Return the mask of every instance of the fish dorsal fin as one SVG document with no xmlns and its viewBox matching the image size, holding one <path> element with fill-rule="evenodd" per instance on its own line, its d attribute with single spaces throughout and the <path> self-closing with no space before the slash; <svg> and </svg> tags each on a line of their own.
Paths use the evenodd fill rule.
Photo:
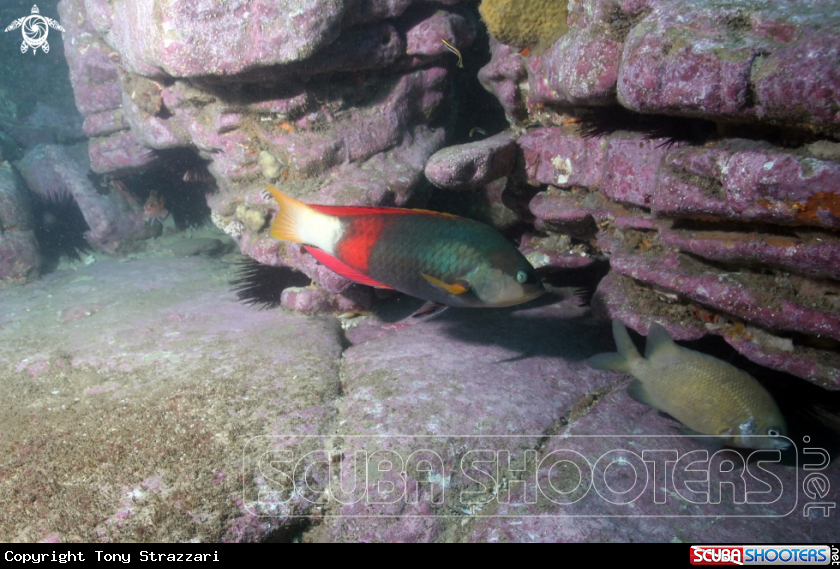
<svg viewBox="0 0 840 569">
<path fill-rule="evenodd" d="M 436 278 L 426 274 L 420 273 L 423 278 L 433 285 L 454 295 L 459 295 L 465 293 L 471 288 L 469 282 L 460 279 L 454 284 L 449 284 Z"/>
<path fill-rule="evenodd" d="M 666 329 L 659 323 L 654 322 L 650 324 L 646 342 L 645 358 L 650 360 L 661 354 L 676 351 L 678 347 L 673 341 Z"/>
<path fill-rule="evenodd" d="M 358 283 L 385 289 L 392 289 L 394 288 L 379 282 L 353 269 L 325 251 L 313 247 L 305 246 L 303 247 L 319 261 L 319 262 L 340 275 L 350 280 Z"/>
<path fill-rule="evenodd" d="M 309 207 L 319 212 L 337 217 L 362 215 L 381 214 L 390 214 L 394 215 L 405 214 L 420 214 L 462 219 L 455 215 L 419 209 L 410 209 L 387 207 L 347 206 L 334 206 L 310 204 Z"/>
<path fill-rule="evenodd" d="M 659 409 L 659 407 L 652 398 L 642 382 L 638 380 L 633 380 L 627 387 L 627 393 L 633 400 L 653 408 Z"/>
</svg>

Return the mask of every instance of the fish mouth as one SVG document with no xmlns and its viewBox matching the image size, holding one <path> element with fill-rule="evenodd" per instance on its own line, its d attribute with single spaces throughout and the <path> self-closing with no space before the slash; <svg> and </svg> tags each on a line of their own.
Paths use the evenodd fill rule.
<svg viewBox="0 0 840 569">
<path fill-rule="evenodd" d="M 491 306 L 500 308 L 513 306 L 525 303 L 530 301 L 540 296 L 546 292 L 545 288 L 525 295 L 516 299 L 512 300 L 493 303 Z"/>
<path fill-rule="evenodd" d="M 541 296 L 547 292 L 547 290 L 543 287 L 540 288 L 540 289 L 533 292 L 528 295 L 526 295 L 526 300 L 522 302 L 526 302 L 532 300 Z"/>
</svg>

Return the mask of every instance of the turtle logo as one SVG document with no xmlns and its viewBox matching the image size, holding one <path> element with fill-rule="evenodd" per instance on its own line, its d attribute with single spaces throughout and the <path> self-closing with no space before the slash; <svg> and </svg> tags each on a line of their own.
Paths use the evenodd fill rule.
<svg viewBox="0 0 840 569">
<path fill-rule="evenodd" d="M 4 31 L 7 32 L 22 27 L 23 42 L 21 46 L 21 52 L 26 53 L 29 47 L 33 48 L 33 56 L 40 46 L 45 54 L 49 52 L 49 45 L 47 41 L 48 31 L 48 26 L 63 32 L 65 31 L 56 20 L 40 15 L 37 5 L 33 5 L 31 15 L 13 21 Z"/>
</svg>

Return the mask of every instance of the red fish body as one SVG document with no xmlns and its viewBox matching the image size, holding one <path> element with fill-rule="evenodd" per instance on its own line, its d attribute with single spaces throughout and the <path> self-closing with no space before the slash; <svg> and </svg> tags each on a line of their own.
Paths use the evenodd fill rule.
<svg viewBox="0 0 840 569">
<path fill-rule="evenodd" d="M 445 306 L 507 306 L 533 299 L 544 291 L 539 276 L 516 248 L 495 230 L 481 223 L 451 215 L 420 210 L 307 205 L 291 198 L 268 186 L 281 208 L 271 232 L 273 238 L 307 244 L 308 250 L 323 264 L 354 282 L 392 289 Z"/>
<path fill-rule="evenodd" d="M 159 221 L 162 225 L 164 220 L 168 217 L 169 213 L 165 208 L 165 201 L 163 197 L 158 195 L 158 191 L 152 190 L 147 200 L 144 205 L 143 218 L 146 221 L 151 221 L 153 225 L 155 221 Z"/>
</svg>

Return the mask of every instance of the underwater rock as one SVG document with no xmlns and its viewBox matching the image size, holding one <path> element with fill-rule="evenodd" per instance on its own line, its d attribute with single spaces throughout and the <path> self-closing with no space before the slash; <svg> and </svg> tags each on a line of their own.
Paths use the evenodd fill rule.
<svg viewBox="0 0 840 569">
<path fill-rule="evenodd" d="M 831 2 L 812 2 L 800 0 L 792 2 L 772 2 L 750 5 L 733 5 L 723 8 L 713 1 L 660 3 L 630 31 L 625 42 L 617 86 L 619 100 L 630 109 L 650 113 L 676 113 L 713 119 L 752 119 L 792 125 L 806 125 L 818 129 L 836 129 L 840 124 L 835 105 L 840 95 L 840 70 L 836 64 L 840 46 L 840 18 Z"/>
<path fill-rule="evenodd" d="M 149 0 L 128 7 L 102 1 L 61 0 L 69 28 L 65 41 L 78 107 L 85 115 L 93 170 L 99 173 L 122 174 L 150 169 L 160 161 L 153 149 L 184 147 L 195 149 L 215 180 L 218 191 L 208 198 L 214 223 L 238 241 L 242 252 L 272 266 L 285 265 L 305 271 L 334 294 L 342 289 L 326 271 L 314 271 L 300 255 L 288 253 L 285 246 L 269 247 L 267 226 L 277 207 L 261 198 L 266 179 L 293 197 L 324 204 L 400 206 L 410 200 L 421 183 L 426 160 L 445 143 L 447 122 L 438 118 L 445 106 L 454 62 L 440 36 L 461 47 L 469 45 L 476 36 L 475 20 L 465 11 L 445 7 L 450 1 L 431 7 L 407 0 L 396 3 L 377 1 L 357 7 L 326 1 L 312 0 L 291 16 L 279 7 L 246 0 L 235 8 L 216 9 L 189 4 L 161 7 Z M 236 203 L 259 206 L 259 213 L 236 212 Z M 116 89 L 116 97 L 103 99 L 101 89 Z M 423 206 L 424 196 L 419 194 L 413 205 Z M 389 73 L 370 72 L 386 68 Z"/>
<path fill-rule="evenodd" d="M 493 57 L 480 74 L 484 85 L 500 99 L 513 126 L 530 125 L 516 142 L 522 150 L 527 184 L 548 186 L 529 201 L 536 231 L 522 243 L 536 263 L 561 267 L 567 238 L 588 242 L 587 254 L 610 256 L 616 275 L 603 281 L 594 302 L 602 316 L 615 317 L 643 332 L 652 318 L 664 323 L 677 338 L 695 338 L 715 333 L 755 361 L 835 389 L 840 388 L 836 340 L 840 336 L 836 230 L 840 225 L 840 161 L 833 140 L 840 132 L 840 73 L 836 64 L 840 46 L 836 13 L 828 2 L 771 3 L 722 7 L 711 2 L 665 3 L 653 1 L 575 3 L 569 6 L 569 31 L 543 54 L 519 53 L 510 46 L 491 42 Z M 615 129 L 604 119 L 598 133 L 582 136 L 572 128 L 580 117 L 596 116 L 601 106 L 617 102 L 636 112 L 659 113 L 656 129 L 639 132 L 615 113 Z M 679 132 L 692 126 L 668 120 L 673 115 L 703 119 L 703 139 Z M 510 189 L 512 194 L 528 192 L 524 186 Z"/>
<path fill-rule="evenodd" d="M 523 235 L 520 247 L 520 251 L 534 268 L 548 267 L 557 268 L 579 268 L 590 264 L 594 260 L 581 245 L 573 243 L 570 235 L 556 232 L 552 232 L 546 237 L 538 237 L 531 234 Z"/>
<path fill-rule="evenodd" d="M 465 47 L 473 42 L 477 34 L 476 23 L 467 11 L 462 13 L 438 10 L 432 6 L 416 10 L 414 20 L 407 23 L 408 29 L 404 32 L 406 37 L 406 55 L 418 57 L 449 54 L 449 50 L 441 40 L 446 39 L 456 47 Z"/>
<path fill-rule="evenodd" d="M 605 140 L 595 138 L 585 139 L 577 134 L 566 129 L 550 128 L 532 128 L 516 140 L 522 150 L 525 162 L 525 171 L 528 179 L 534 182 L 561 187 L 566 186 L 582 186 L 594 188 L 600 186 L 604 160 Z"/>
<path fill-rule="evenodd" d="M 48 199 L 61 196 L 71 196 L 77 203 L 90 229 L 85 235 L 90 243 L 107 252 L 114 252 L 123 239 L 142 238 L 145 234 L 145 227 L 142 219 L 118 192 L 111 192 L 106 195 L 99 194 L 87 176 L 88 168 L 79 162 L 67 147 L 59 145 L 39 145 L 31 150 L 19 161 L 15 165 L 32 191 Z"/>
<path fill-rule="evenodd" d="M 490 62 L 479 70 L 478 78 L 486 90 L 494 94 L 504 108 L 509 121 L 514 120 L 521 120 L 524 116 L 524 98 L 520 92 L 520 85 L 526 76 L 523 59 L 518 49 L 498 42 L 492 38 L 490 40 L 491 58 Z"/>
<path fill-rule="evenodd" d="M 352 346 L 344 352 L 343 397 L 338 408 L 343 420 L 334 436 L 342 438 L 346 460 L 371 440 L 352 435 L 363 433 L 382 443 L 377 446 L 405 459 L 413 452 L 424 449 L 439 462 L 425 480 L 407 473 L 407 479 L 392 481 L 400 487 L 408 482 L 410 492 L 436 475 L 443 477 L 446 505 L 430 504 L 428 498 L 415 505 L 401 500 L 383 504 L 362 502 L 344 505 L 332 503 L 331 515 L 317 531 L 326 540 L 435 540 L 445 529 L 462 526 L 460 491 L 473 488 L 464 473 L 464 450 L 493 449 L 516 456 L 538 445 L 541 435 L 580 415 L 585 407 L 577 404 L 589 394 L 607 391 L 616 386 L 616 376 L 594 370 L 566 358 L 607 329 L 606 325 L 576 327 L 563 306 L 509 310 L 452 309 L 434 320 L 401 330 L 382 330 L 381 323 L 362 324 L 346 331 Z"/>
<path fill-rule="evenodd" d="M 121 131 L 110 135 L 91 138 L 88 145 L 91 170 L 99 174 L 107 173 L 119 176 L 145 170 L 159 165 L 159 157 L 149 148 L 139 143 L 132 131 Z"/>
<path fill-rule="evenodd" d="M 105 136 L 123 130 L 128 130 L 130 126 L 123 115 L 122 109 L 114 109 L 89 115 L 84 119 L 83 130 L 88 137 L 101 136 Z"/>
<path fill-rule="evenodd" d="M 551 186 L 531 199 L 530 210 L 537 218 L 536 227 L 555 240 L 566 234 L 591 239 L 602 253 L 609 255 L 613 270 L 624 276 L 602 281 L 596 299 L 600 314 L 620 320 L 643 332 L 651 318 L 665 324 L 677 339 L 694 339 L 708 333 L 717 334 L 753 360 L 833 388 L 840 386 L 839 361 L 828 339 L 840 340 L 840 321 L 837 317 L 837 240 L 831 231 L 838 219 L 834 201 L 840 187 L 840 164 L 757 142 L 729 138 L 701 147 L 683 146 L 667 147 L 637 135 L 621 132 L 600 139 L 605 147 L 600 174 L 588 171 L 589 179 L 601 179 L 600 186 L 564 188 Z M 557 144 L 576 135 L 549 134 L 546 128 L 524 139 L 528 175 L 549 183 L 556 174 L 547 165 L 552 151 L 536 154 L 532 140 L 546 140 L 545 149 L 565 148 L 567 156 L 579 156 L 585 142 Z M 744 334 L 752 339 L 764 333 L 780 337 L 793 349 L 781 350 L 774 343 L 742 342 Z M 563 263 L 560 259 L 528 250 L 546 264 Z M 745 332 L 744 325 L 762 330 L 758 333 Z M 569 164 L 587 163 L 575 157 Z"/>
<path fill-rule="evenodd" d="M 346 312 L 361 313 L 365 312 L 372 306 L 373 292 L 368 288 L 355 285 L 338 294 L 333 294 L 321 287 L 290 287 L 282 290 L 281 301 L 282 306 L 308 315 L 317 314 L 348 313 Z"/>
<path fill-rule="evenodd" d="M 345 331 L 351 346 L 344 351 L 338 427 L 330 433 L 334 462 L 352 473 L 357 450 L 390 462 L 376 474 L 361 479 L 350 493 L 363 499 L 324 502 L 325 519 L 303 536 L 314 541 L 626 541 L 643 540 L 699 542 L 732 539 L 750 542 L 765 531 L 772 540 L 783 541 L 790 535 L 807 542 L 813 534 L 829 540 L 836 532 L 830 516 L 790 517 L 791 528 L 782 528 L 775 519 L 802 508 L 795 495 L 801 481 L 795 468 L 775 463 L 766 466 L 773 474 L 764 478 L 787 490 L 781 499 L 738 505 L 738 514 L 763 516 L 758 518 L 733 516 L 732 496 L 722 492 L 720 504 L 694 493 L 685 473 L 653 485 L 652 456 L 662 447 L 691 460 L 702 460 L 703 445 L 687 437 L 677 437 L 676 422 L 630 399 L 624 390 L 626 375 L 589 369 L 580 359 L 609 335 L 608 324 L 575 318 L 570 306 L 564 304 L 493 310 L 453 309 L 428 323 L 395 331 L 370 318 Z M 633 487 L 634 497 L 610 495 L 602 480 L 615 482 L 616 493 Z M 840 480 L 840 471 L 835 464 L 824 471 L 831 484 Z M 669 490 L 655 499 L 652 488 Z M 711 471 L 713 497 L 718 473 Z M 725 451 L 717 458 L 740 459 Z M 608 517 L 621 516 L 620 529 Z M 420 469 L 411 459 L 429 461 Z M 729 515 L 709 525 L 715 515 Z M 608 478 L 592 480 L 595 472 Z M 580 481 L 581 491 L 572 492 Z"/>
<path fill-rule="evenodd" d="M 655 194 L 650 205 L 656 214 L 680 217 L 692 217 L 711 215 L 730 219 L 796 226 L 808 226 L 832 228 L 840 228 L 840 163 L 799 156 L 794 152 L 765 147 L 762 143 L 737 140 L 723 141 L 711 147 L 677 149 L 668 153 L 658 175 Z"/>
<path fill-rule="evenodd" d="M 0 289 L 15 284 L 22 284 L 38 277 L 41 259 L 35 234 L 29 201 L 25 189 L 7 162 L 0 166 Z"/>
<path fill-rule="evenodd" d="M 502 133 L 483 140 L 460 145 L 447 147 L 437 152 L 429 158 L 425 168 L 425 177 L 439 188 L 458 190 L 471 190 L 485 185 L 509 174 L 513 169 L 516 153 L 515 137 L 509 133 Z"/>
<path fill-rule="evenodd" d="M 835 63 L 840 49 L 840 22 L 831 2 L 768 2 L 761 4 L 738 4 L 723 8 L 712 0 L 669 2 L 650 0 L 625 2 L 605 1 L 571 3 L 568 16 L 569 31 L 541 53 L 519 52 L 517 41 L 510 45 L 491 42 L 493 57 L 479 75 L 484 85 L 497 96 L 511 118 L 524 119 L 516 110 L 545 105 L 605 105 L 617 102 L 637 112 L 701 117 L 711 120 L 757 120 L 830 132 L 840 125 L 836 107 L 840 91 L 840 71 Z M 527 72 L 527 86 L 522 86 L 522 78 Z"/>
<path fill-rule="evenodd" d="M 171 242 L 162 247 L 162 250 L 171 254 L 177 257 L 187 257 L 200 255 L 211 256 L 216 256 L 225 252 L 226 246 L 221 240 L 213 238 L 201 238 L 194 237 L 187 239 L 179 239 Z"/>
<path fill-rule="evenodd" d="M 0 450 L 4 454 L 0 540 L 34 542 L 47 539 L 121 542 L 140 538 L 152 541 L 242 541 L 289 540 L 316 506 L 304 500 L 292 500 L 277 508 L 256 511 L 259 494 L 273 488 L 262 461 L 290 436 L 324 434 L 336 414 L 335 400 L 340 392 L 339 364 L 342 348 L 342 331 L 336 318 L 300 316 L 286 311 L 261 311 L 238 302 L 225 283 L 226 262 L 201 257 L 148 259 L 123 262 L 106 257 L 75 271 L 59 271 L 43 279 L 37 287 L 0 290 L 0 361 L 7 398 L 14 402 L 3 416 Z M 293 446 L 306 452 L 321 448 L 308 441 Z"/>
<path fill-rule="evenodd" d="M 606 105 L 615 101 L 615 88 L 622 51 L 622 42 L 603 32 L 603 27 L 593 29 L 573 30 L 551 46 L 543 55 L 533 55 L 527 58 L 526 63 L 529 79 L 529 104 Z"/>
<path fill-rule="evenodd" d="M 82 129 L 82 117 L 75 110 L 55 107 L 38 101 L 33 112 L 20 122 L 14 124 L 2 123 L 3 131 L 17 141 L 21 147 L 30 148 L 38 144 L 71 143 L 84 140 L 85 134 Z"/>
<path fill-rule="evenodd" d="M 836 532 L 829 515 L 802 516 L 802 501 L 795 498 L 801 486 L 801 469 L 777 463 L 763 463 L 767 470 L 747 466 L 762 482 L 747 490 L 773 488 L 774 499 L 760 501 L 740 498 L 750 494 L 726 494 L 726 460 L 737 465 L 738 472 L 743 472 L 745 459 L 728 449 L 713 457 L 688 437 L 677 437 L 676 422 L 633 401 L 622 388 L 602 397 L 587 414 L 568 426 L 563 436 L 548 439 L 536 458 L 540 469 L 532 467 L 524 478 L 532 485 L 513 484 L 506 500 L 492 500 L 476 517 L 469 518 L 466 542 L 630 542 L 638 540 L 647 542 L 724 543 L 752 541 L 757 535 L 765 543 L 810 542 L 833 538 Z M 708 485 L 702 490 L 689 470 L 695 467 L 707 474 Z M 833 482 L 838 479 L 838 469 L 832 465 L 825 473 Z M 733 515 L 732 499 L 739 495 L 738 514 Z M 662 468 L 665 460 L 669 460 L 668 476 Z M 778 519 L 784 517 L 790 524 L 778 524 Z M 688 461 L 698 460 L 689 468 Z"/>
<path fill-rule="evenodd" d="M 631 204 L 642 207 L 651 207 L 652 195 L 657 192 L 661 161 L 667 149 L 658 139 L 650 140 L 643 136 L 632 134 L 618 133 L 609 138 L 605 148 L 603 179 L 600 189 L 603 195 L 617 202 Z M 663 185 L 663 193 L 668 190 Z"/>
</svg>

